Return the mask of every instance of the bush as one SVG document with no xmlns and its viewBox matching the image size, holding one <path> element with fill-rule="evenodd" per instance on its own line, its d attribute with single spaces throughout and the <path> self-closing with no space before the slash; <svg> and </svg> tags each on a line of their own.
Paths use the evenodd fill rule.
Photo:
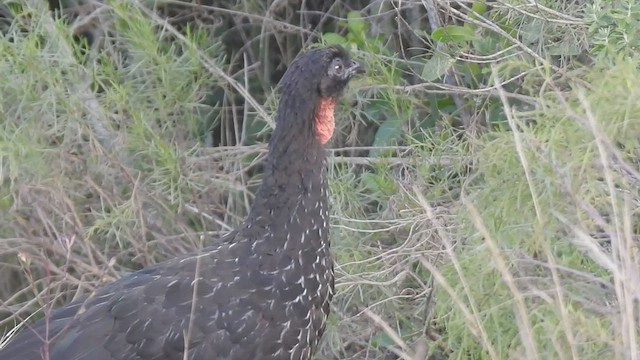
<svg viewBox="0 0 640 360">
<path fill-rule="evenodd" d="M 0 283 L 1 326 L 7 331 L 30 316 L 45 317 L 51 307 L 65 303 L 122 274 L 201 247 L 238 224 L 247 213 L 258 181 L 276 99 L 272 91 L 287 65 L 309 43 L 341 43 L 367 65 L 368 76 L 353 83 L 339 111 L 339 128 L 329 151 L 332 194 L 332 243 L 337 265 L 337 293 L 319 359 L 462 359 L 633 358 L 638 352 L 638 237 L 640 105 L 636 14 L 640 9 L 634 2 L 453 2 L 449 8 L 436 8 L 435 2 L 332 2 L 286 2 L 273 7 L 253 2 L 89 2 L 66 0 L 54 12 L 38 2 L 7 1 L 0 8 L 0 156 L 0 269 L 6 280 Z"/>
</svg>

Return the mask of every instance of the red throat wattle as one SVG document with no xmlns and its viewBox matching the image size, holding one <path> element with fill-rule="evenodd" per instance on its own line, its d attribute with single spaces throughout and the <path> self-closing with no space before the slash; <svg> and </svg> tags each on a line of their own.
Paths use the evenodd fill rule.
<svg viewBox="0 0 640 360">
<path fill-rule="evenodd" d="M 329 97 L 322 97 L 320 100 L 316 109 L 315 120 L 315 134 L 318 141 L 322 144 L 326 144 L 331 138 L 335 129 L 335 121 L 334 114 L 336 99 Z"/>
</svg>

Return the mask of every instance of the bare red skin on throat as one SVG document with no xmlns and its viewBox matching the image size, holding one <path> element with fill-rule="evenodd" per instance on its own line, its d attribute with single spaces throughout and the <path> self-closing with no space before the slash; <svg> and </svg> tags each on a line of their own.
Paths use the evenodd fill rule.
<svg viewBox="0 0 640 360">
<path fill-rule="evenodd" d="M 322 144 L 326 144 L 331 138 L 335 129 L 335 120 L 334 115 L 336 100 L 330 97 L 322 97 L 319 101 L 316 111 L 314 127 L 315 127 L 315 134 L 318 141 Z"/>
</svg>

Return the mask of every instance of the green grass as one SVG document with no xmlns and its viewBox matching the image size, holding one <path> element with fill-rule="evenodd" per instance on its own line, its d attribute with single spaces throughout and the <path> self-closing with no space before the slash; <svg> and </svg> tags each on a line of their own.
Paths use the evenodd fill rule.
<svg viewBox="0 0 640 360">
<path fill-rule="evenodd" d="M 329 155 L 332 214 L 332 244 L 337 266 L 337 293 L 319 359 L 639 359 L 639 312 L 640 101 L 637 16 L 640 6 L 633 1 L 551 2 L 461 3 L 444 10 L 458 21 L 438 25 L 433 35 L 426 20 L 383 7 L 365 9 L 356 1 L 338 1 L 321 26 L 291 9 L 266 16 L 261 3 L 239 2 L 235 13 L 164 2 L 156 14 L 138 3 L 116 0 L 94 12 L 63 22 L 32 2 L 7 2 L 14 20 L 0 23 L 0 221 L 0 326 L 7 331 L 32 313 L 43 317 L 42 308 L 54 299 L 60 305 L 122 274 L 198 248 L 237 225 L 250 208 L 270 127 L 267 123 L 276 103 L 272 79 L 296 54 L 311 30 L 328 42 L 342 42 L 367 66 L 368 76 L 353 83 L 338 111 L 339 125 Z M 82 46 L 74 41 L 83 20 L 90 20 L 94 43 Z M 386 33 L 390 15 L 407 22 L 403 39 Z M 412 12 L 425 15 L 424 2 L 414 2 Z M 83 1 L 63 1 L 70 9 Z"/>
</svg>

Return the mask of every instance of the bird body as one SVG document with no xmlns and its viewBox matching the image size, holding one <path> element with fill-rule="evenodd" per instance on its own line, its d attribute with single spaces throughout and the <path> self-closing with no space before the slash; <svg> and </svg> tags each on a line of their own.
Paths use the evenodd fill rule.
<svg viewBox="0 0 640 360">
<path fill-rule="evenodd" d="M 0 351 L 1 360 L 182 360 L 311 359 L 324 330 L 334 289 L 334 275 L 328 235 L 328 208 L 324 145 L 333 132 L 333 109 L 336 100 L 352 76 L 363 70 L 340 46 L 310 50 L 298 57 L 290 66 L 280 83 L 281 98 L 276 117 L 276 127 L 270 141 L 264 176 L 247 219 L 236 229 L 199 252 L 168 260 L 130 274 L 97 290 L 87 297 L 56 310 L 47 318 L 25 328 Z"/>
</svg>

